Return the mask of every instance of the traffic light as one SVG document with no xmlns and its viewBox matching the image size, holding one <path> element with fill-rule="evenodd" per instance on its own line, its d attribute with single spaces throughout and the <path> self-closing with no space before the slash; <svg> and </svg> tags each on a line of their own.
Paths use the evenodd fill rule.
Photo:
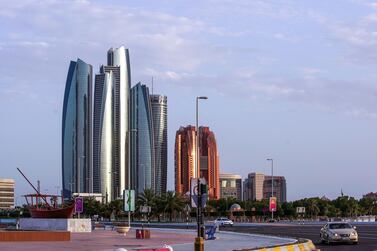
<svg viewBox="0 0 377 251">
<path fill-rule="evenodd" d="M 201 182 L 200 186 L 200 190 L 202 195 L 205 194 L 209 193 L 208 192 L 208 185 L 206 184 L 202 184 Z"/>
</svg>

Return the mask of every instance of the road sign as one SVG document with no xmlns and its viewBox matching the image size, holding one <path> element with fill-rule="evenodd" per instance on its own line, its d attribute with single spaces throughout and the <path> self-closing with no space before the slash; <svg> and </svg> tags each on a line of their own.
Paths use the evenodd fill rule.
<svg viewBox="0 0 377 251">
<path fill-rule="evenodd" d="M 190 187 L 191 206 L 192 207 L 196 208 L 198 204 L 198 179 L 196 178 L 191 178 Z M 206 178 L 200 178 L 200 182 L 202 190 L 202 200 L 201 200 L 203 209 L 206 205 L 206 204 L 208 197 L 208 193 L 207 189 L 203 189 L 206 187 L 207 183 L 205 179 Z"/>
<path fill-rule="evenodd" d="M 276 197 L 270 197 L 269 206 L 269 211 L 272 212 L 276 212 L 277 210 L 277 201 Z"/>
<path fill-rule="evenodd" d="M 141 206 L 140 208 L 140 212 L 143 213 L 150 213 L 151 211 L 151 207 L 149 206 Z"/>
<path fill-rule="evenodd" d="M 133 190 L 123 190 L 123 195 L 124 207 L 124 211 L 127 212 L 131 212 L 135 211 L 135 191 Z"/>
<path fill-rule="evenodd" d="M 76 197 L 75 200 L 75 213 L 83 213 L 83 198 L 81 197 Z"/>
<path fill-rule="evenodd" d="M 305 214 L 305 207 L 296 207 L 296 213 L 301 214 Z"/>
</svg>

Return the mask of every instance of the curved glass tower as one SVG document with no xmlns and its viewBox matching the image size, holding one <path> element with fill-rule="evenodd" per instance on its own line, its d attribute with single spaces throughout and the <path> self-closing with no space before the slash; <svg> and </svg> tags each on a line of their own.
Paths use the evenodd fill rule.
<svg viewBox="0 0 377 251">
<path fill-rule="evenodd" d="M 91 180 L 92 174 L 92 151 L 91 147 L 92 129 L 92 112 L 91 108 L 92 98 L 92 66 L 79 59 L 76 61 L 71 61 L 69 68 L 67 77 L 64 97 L 62 121 L 62 174 L 63 196 L 70 197 L 72 193 L 85 192 L 92 192 L 92 184 Z"/>
<path fill-rule="evenodd" d="M 119 74 L 114 75 L 115 80 L 113 87 L 113 165 L 112 179 L 113 185 L 113 197 L 116 198 L 121 197 L 124 189 L 126 189 L 126 182 L 128 179 L 128 160 L 129 156 L 128 147 L 128 141 L 127 134 L 129 126 L 129 102 L 131 79 L 129 52 L 123 45 L 122 47 L 109 49 L 107 53 L 107 62 L 108 66 L 105 66 L 105 71 L 110 72 L 115 67 L 119 68 Z"/>
<path fill-rule="evenodd" d="M 148 87 L 139 83 L 131 89 L 131 96 L 130 100 L 131 106 L 131 126 L 132 130 L 131 137 L 131 185 L 135 190 L 136 194 L 142 193 L 146 188 L 150 188 L 154 189 L 155 185 L 154 151 L 153 150 L 154 146 L 153 125 L 150 100 Z"/>
<path fill-rule="evenodd" d="M 154 140 L 155 166 L 155 192 L 158 194 L 166 193 L 167 185 L 167 97 L 160 95 L 150 95 L 153 122 Z"/>
<path fill-rule="evenodd" d="M 96 193 L 102 193 L 106 200 L 107 201 L 111 200 L 111 196 L 113 193 L 112 179 L 113 155 L 112 120 L 113 113 L 112 110 L 112 89 L 114 81 L 114 75 L 112 71 L 108 72 L 104 72 L 103 68 L 101 68 L 101 73 L 95 76 L 94 106 L 93 121 L 93 191 Z"/>
</svg>

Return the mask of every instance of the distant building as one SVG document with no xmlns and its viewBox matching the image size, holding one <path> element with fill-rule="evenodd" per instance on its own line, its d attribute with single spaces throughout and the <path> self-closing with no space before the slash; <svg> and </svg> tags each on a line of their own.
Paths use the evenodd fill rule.
<svg viewBox="0 0 377 251">
<path fill-rule="evenodd" d="M 371 192 L 369 193 L 368 193 L 364 195 L 363 194 L 363 198 L 370 198 L 376 200 L 377 200 L 377 192 Z"/>
<path fill-rule="evenodd" d="M 278 202 L 286 202 L 286 181 L 284 176 L 274 176 L 273 178 L 274 186 L 273 195 L 278 198 L 277 199 Z M 268 198 L 272 196 L 272 190 L 271 192 L 272 186 L 272 176 L 265 176 L 264 182 L 263 185 L 263 198 Z"/>
<path fill-rule="evenodd" d="M 244 180 L 243 189 L 244 197 L 243 195 L 244 200 L 259 201 L 263 199 L 263 192 L 264 174 L 260 173 L 249 173 L 247 178 Z"/>
<path fill-rule="evenodd" d="M 185 194 L 190 191 L 190 179 L 196 176 L 194 173 L 196 169 L 195 167 L 196 163 L 196 142 L 195 138 L 196 134 L 196 130 L 194 126 L 189 126 L 185 127 L 181 127 L 176 133 L 175 150 L 175 183 L 176 193 Z M 216 140 L 213 132 L 209 130 L 209 127 L 199 127 L 199 153 L 200 157 L 199 161 L 200 173 L 200 177 L 204 177 L 207 182 L 209 199 L 220 199 L 219 166 L 219 159 Z"/>
<path fill-rule="evenodd" d="M 12 179 L 0 179 L 0 209 L 7 209 L 14 208 L 14 189 L 15 181 Z"/>
<path fill-rule="evenodd" d="M 263 199 L 268 199 L 272 194 L 272 176 L 268 176 L 261 173 L 250 173 L 244 182 L 244 200 L 259 201 Z M 286 202 L 286 181 L 284 176 L 273 176 L 274 187 L 273 194 L 276 197 L 278 202 Z"/>
<path fill-rule="evenodd" d="M 239 200 L 242 200 L 242 178 L 240 175 L 225 173 L 220 173 L 220 198 L 235 198 Z"/>
<path fill-rule="evenodd" d="M 150 99 L 152 111 L 154 141 L 155 161 L 155 192 L 158 194 L 166 193 L 167 189 L 167 177 L 168 155 L 167 148 L 168 142 L 167 137 L 167 97 L 162 95 L 150 94 Z"/>
</svg>

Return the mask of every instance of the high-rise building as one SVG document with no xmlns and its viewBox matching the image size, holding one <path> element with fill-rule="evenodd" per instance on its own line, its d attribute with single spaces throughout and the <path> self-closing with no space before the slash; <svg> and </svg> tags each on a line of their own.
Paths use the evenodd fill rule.
<svg viewBox="0 0 377 251">
<path fill-rule="evenodd" d="M 113 167 L 112 172 L 113 180 L 114 199 L 122 196 L 123 190 L 127 188 L 126 183 L 128 179 L 128 164 L 129 152 L 127 133 L 129 129 L 129 102 L 131 79 L 129 52 L 123 45 L 122 47 L 109 49 L 107 56 L 107 62 L 108 66 L 119 67 L 119 76 L 115 74 L 115 80 L 113 86 L 113 162 L 112 160 Z M 112 70 L 104 68 L 106 72 L 110 71 Z"/>
<path fill-rule="evenodd" d="M 15 183 L 13 179 L 0 179 L 0 209 L 9 209 L 14 207 L 14 187 Z"/>
<path fill-rule="evenodd" d="M 175 150 L 175 188 L 177 193 L 185 194 L 190 191 L 190 180 L 194 175 L 195 167 L 196 145 L 195 136 L 196 138 L 196 131 L 194 126 L 189 126 L 185 127 L 181 127 L 176 133 Z M 220 199 L 219 167 L 219 156 L 218 156 L 216 140 L 213 132 L 207 127 L 199 127 L 199 157 L 200 177 L 205 178 L 208 186 L 208 194 L 210 199 Z"/>
<path fill-rule="evenodd" d="M 122 46 L 116 49 L 112 48 L 107 52 L 107 66 L 101 66 L 100 73 L 96 75 L 94 96 L 95 96 L 93 111 L 94 129 L 93 140 L 93 160 L 94 164 L 93 169 L 93 183 L 94 191 L 101 193 L 107 198 L 107 201 L 121 197 L 124 189 L 128 187 L 126 183 L 128 179 L 128 168 L 129 150 L 128 140 L 129 118 L 129 102 L 131 75 L 130 68 L 129 51 Z"/>
<path fill-rule="evenodd" d="M 65 89 L 62 120 L 62 175 L 63 193 L 65 197 L 70 197 L 73 192 L 92 192 L 92 138 L 92 66 L 79 59 L 76 61 L 71 61 L 68 72 Z"/>
<path fill-rule="evenodd" d="M 200 169 L 200 177 L 204 177 L 207 182 L 208 188 L 208 194 L 209 198 L 214 199 L 219 199 L 220 197 L 219 167 L 219 159 L 216 140 L 214 133 L 210 131 L 209 127 L 199 127 L 199 151 L 200 161 L 199 165 Z"/>
<path fill-rule="evenodd" d="M 149 94 L 149 88 L 139 83 L 131 89 L 131 96 L 130 100 L 131 108 L 131 145 L 131 187 L 135 189 L 135 193 L 138 194 L 142 193 L 146 189 L 151 189 L 155 190 L 155 173 L 154 150 L 154 144 L 152 112 L 151 104 Z"/>
<path fill-rule="evenodd" d="M 242 178 L 240 175 L 225 173 L 220 173 L 220 198 L 236 198 L 236 199 L 241 201 L 242 199 Z"/>
<path fill-rule="evenodd" d="M 243 188 L 244 192 L 244 200 L 259 201 L 263 199 L 267 199 L 272 196 L 271 190 L 272 192 L 272 176 L 268 176 L 261 173 L 249 173 L 247 178 L 245 179 Z M 286 202 L 286 182 L 284 176 L 273 176 L 274 184 L 274 190 L 273 194 L 277 199 L 278 202 Z"/>
<path fill-rule="evenodd" d="M 101 193 L 107 201 L 111 200 L 111 195 L 113 195 L 113 184 L 112 180 L 113 168 L 113 126 L 112 122 L 113 116 L 113 97 L 112 92 L 113 90 L 114 76 L 113 72 L 105 72 L 103 68 L 100 69 L 102 73 L 95 75 L 95 81 L 93 119 L 93 193 Z"/>
<path fill-rule="evenodd" d="M 182 127 L 176 132 L 175 145 L 175 191 L 181 194 L 185 194 L 190 191 L 190 180 L 194 175 L 195 170 L 196 144 L 195 138 L 196 134 L 195 126 L 188 126 L 186 127 Z"/>
<path fill-rule="evenodd" d="M 154 140 L 155 164 L 155 192 L 158 194 L 166 193 L 167 189 L 167 143 L 168 145 L 167 136 L 167 97 L 160 95 L 154 95 L 150 95 L 150 99 L 152 111 L 153 128 Z"/>
</svg>

